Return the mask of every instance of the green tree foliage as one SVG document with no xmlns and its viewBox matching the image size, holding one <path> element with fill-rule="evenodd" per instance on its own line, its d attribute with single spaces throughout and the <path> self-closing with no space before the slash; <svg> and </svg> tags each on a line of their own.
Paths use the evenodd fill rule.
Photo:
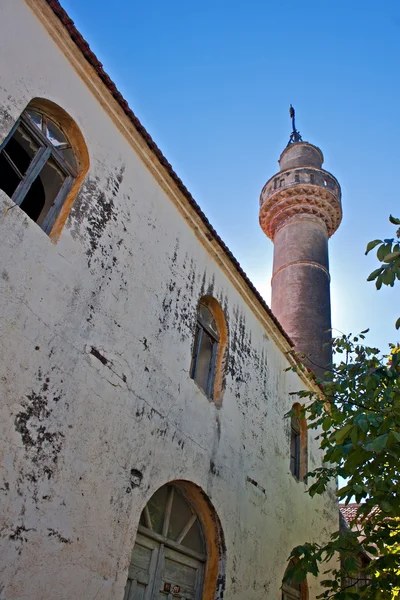
<svg viewBox="0 0 400 600">
<path fill-rule="evenodd" d="M 380 267 L 373 271 L 368 277 L 367 281 L 375 281 L 376 288 L 379 290 L 383 285 L 387 285 L 393 287 L 396 280 L 400 280 L 400 241 L 400 227 L 396 232 L 396 238 L 386 239 L 382 240 L 378 239 L 372 241 L 368 243 L 365 254 L 367 254 L 373 249 L 378 246 L 376 254 L 379 262 L 382 263 Z M 400 225 L 400 219 L 390 216 L 389 219 L 392 224 L 396 225 Z M 396 322 L 396 329 L 400 329 L 400 316 Z"/>
<path fill-rule="evenodd" d="M 292 551 L 293 566 L 288 570 L 286 578 L 301 581 L 308 573 L 325 575 L 322 581 L 324 590 L 320 597 L 338 600 L 355 600 L 359 598 L 370 600 L 391 600 L 399 594 L 400 586 L 400 346 L 390 345 L 390 351 L 387 355 L 365 344 L 366 330 L 357 336 L 343 335 L 332 340 L 332 348 L 337 360 L 326 381 L 322 382 L 324 395 L 308 391 L 299 392 L 304 402 L 303 410 L 310 428 L 316 430 L 323 456 L 323 465 L 308 474 L 309 487 L 308 493 L 313 496 L 324 493 L 331 482 L 342 476 L 346 482 L 337 492 L 338 501 L 347 503 L 354 500 L 361 505 L 351 526 L 357 525 L 364 531 L 361 542 L 358 533 L 349 529 L 335 532 L 326 544 L 308 543 L 297 547 Z M 400 280 L 400 255 L 399 242 L 387 239 L 369 242 L 367 252 L 378 245 L 377 258 L 383 264 L 369 276 L 368 280 L 375 280 L 378 290 L 383 285 L 393 286 L 396 278 Z M 359 557 L 366 550 L 373 558 L 361 571 Z M 327 568 L 326 562 L 340 555 L 341 561 L 334 561 L 335 567 Z M 393 224 L 400 225 L 400 219 L 389 218 Z M 395 326 L 400 327 L 400 318 Z"/>
</svg>

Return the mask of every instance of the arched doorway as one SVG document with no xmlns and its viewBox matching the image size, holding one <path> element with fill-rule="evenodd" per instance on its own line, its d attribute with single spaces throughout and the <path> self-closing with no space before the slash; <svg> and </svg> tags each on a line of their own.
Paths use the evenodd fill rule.
<svg viewBox="0 0 400 600">
<path fill-rule="evenodd" d="M 124 600 L 168 600 L 172 599 L 193 600 L 201 600 L 207 555 L 205 539 L 199 518 L 193 506 L 184 493 L 184 489 L 175 484 L 169 484 L 160 488 L 152 497 L 142 512 L 135 544 L 128 572 L 128 578 L 125 590 Z"/>
</svg>

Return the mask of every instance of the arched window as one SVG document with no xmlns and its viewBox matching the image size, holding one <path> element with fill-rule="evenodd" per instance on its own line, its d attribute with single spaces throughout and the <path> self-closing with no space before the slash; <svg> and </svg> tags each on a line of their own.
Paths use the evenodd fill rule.
<svg viewBox="0 0 400 600">
<path fill-rule="evenodd" d="M 214 384 L 219 342 L 219 333 L 216 321 L 211 310 L 204 302 L 200 301 L 197 318 L 196 333 L 193 349 L 191 369 L 191 378 L 202 388 L 209 398 L 213 397 Z"/>
<path fill-rule="evenodd" d="M 48 101 L 37 101 L 31 102 L 22 114 L 3 143 L 0 147 L 0 188 L 34 221 L 49 235 L 57 218 L 79 175 L 84 175 L 82 162 L 88 163 L 87 150 L 75 124 L 68 127 L 73 121 L 59 107 Z M 74 141 L 80 137 L 79 152 L 71 140 L 67 129 L 71 130 Z M 86 160 L 81 160 L 84 154 Z"/>
<path fill-rule="evenodd" d="M 301 405 L 296 403 L 292 408 L 292 412 L 290 428 L 290 470 L 293 476 L 298 480 L 304 480 L 307 474 L 308 468 L 308 433 L 306 420 L 301 414 Z"/>
<path fill-rule="evenodd" d="M 160 488 L 152 497 L 142 512 L 135 545 L 130 563 L 125 591 L 124 600 L 155 600 L 171 598 L 186 600 L 200 600 L 202 596 L 202 587 L 207 556 L 206 545 L 201 525 L 197 514 L 178 486 L 170 484 Z"/>
<path fill-rule="evenodd" d="M 300 479 L 300 428 L 299 419 L 297 414 L 291 416 L 291 429 L 290 452 L 290 469 L 292 474 L 295 478 Z"/>
<path fill-rule="evenodd" d="M 308 587 L 306 581 L 298 582 L 293 578 L 283 582 L 282 587 L 282 600 L 308 600 Z M 285 577 L 288 570 L 293 566 L 293 562 L 291 560 L 285 572 Z"/>
</svg>

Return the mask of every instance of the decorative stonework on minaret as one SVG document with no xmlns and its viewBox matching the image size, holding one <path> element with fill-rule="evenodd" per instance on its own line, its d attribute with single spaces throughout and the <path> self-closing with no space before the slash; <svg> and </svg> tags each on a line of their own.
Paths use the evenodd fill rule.
<svg viewBox="0 0 400 600">
<path fill-rule="evenodd" d="M 296 351 L 304 355 L 304 363 L 319 376 L 323 376 L 324 368 L 331 363 L 331 349 L 325 346 L 331 339 L 330 281 L 328 255 L 328 239 L 337 230 L 342 217 L 340 184 L 330 173 L 322 169 L 323 155 L 320 149 L 307 142 L 303 142 L 294 122 L 294 109 L 290 107 L 293 128 L 288 145 L 282 153 L 279 160 L 280 171 L 265 184 L 260 197 L 260 224 L 264 232 L 274 243 L 274 252 L 272 286 L 272 310 L 295 344 Z"/>
</svg>

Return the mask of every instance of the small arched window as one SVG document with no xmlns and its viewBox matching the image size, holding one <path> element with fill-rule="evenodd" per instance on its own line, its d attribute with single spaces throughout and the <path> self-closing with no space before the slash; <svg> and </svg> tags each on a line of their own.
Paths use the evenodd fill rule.
<svg viewBox="0 0 400 600">
<path fill-rule="evenodd" d="M 290 452 L 290 469 L 292 474 L 296 479 L 300 479 L 300 427 L 298 415 L 292 415 L 291 420 L 291 429 Z"/>
<path fill-rule="evenodd" d="M 295 404 L 292 409 L 292 413 L 290 427 L 290 470 L 293 476 L 298 480 L 304 480 L 307 474 L 308 466 L 308 435 L 305 417 L 301 415 L 301 407 L 299 404 Z"/>
<path fill-rule="evenodd" d="M 285 581 L 286 574 L 289 569 L 294 566 L 291 560 L 285 573 L 284 581 L 282 585 L 282 600 L 308 600 L 308 587 L 306 581 L 301 582 L 297 582 L 294 578 L 290 578 Z"/>
<path fill-rule="evenodd" d="M 78 175 L 82 171 L 73 146 L 62 125 L 53 116 L 55 104 L 46 101 L 50 108 L 50 115 L 32 102 L 22 114 L 0 148 L 0 188 L 34 221 L 47 233 L 49 234 Z M 68 117 L 63 119 L 67 123 Z"/>
<path fill-rule="evenodd" d="M 205 303 L 201 301 L 199 307 L 197 318 L 196 331 L 192 357 L 191 372 L 190 376 L 203 390 L 209 398 L 213 398 L 215 375 L 219 344 L 219 333 L 216 321 L 212 312 Z"/>
</svg>

